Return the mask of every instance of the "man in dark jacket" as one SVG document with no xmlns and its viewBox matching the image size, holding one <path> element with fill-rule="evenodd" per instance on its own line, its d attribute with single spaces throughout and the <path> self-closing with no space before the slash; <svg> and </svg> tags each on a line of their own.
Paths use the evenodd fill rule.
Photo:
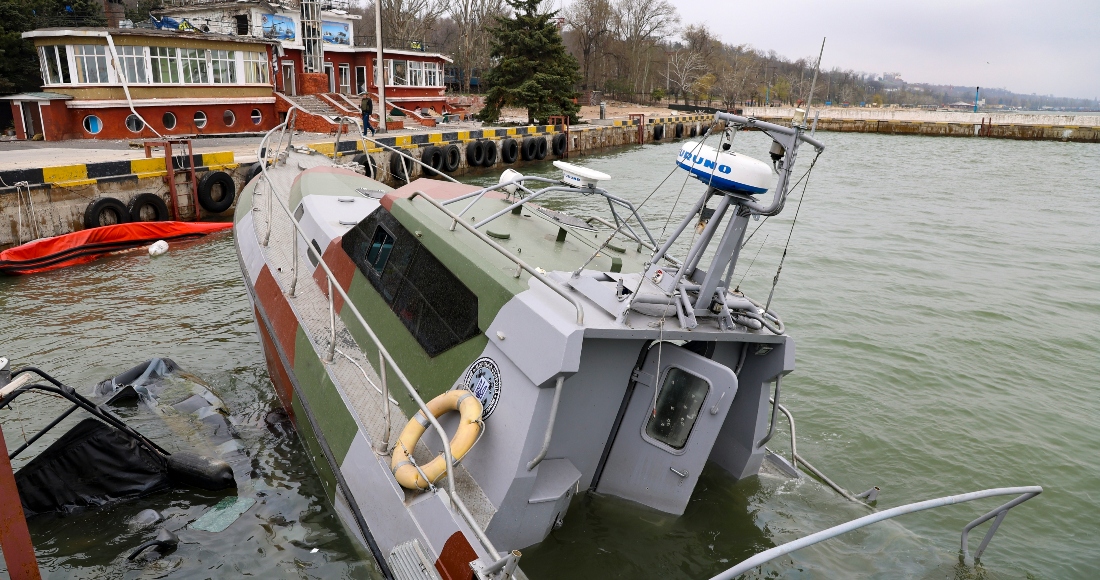
<svg viewBox="0 0 1100 580">
<path fill-rule="evenodd" d="M 363 127 L 364 131 L 369 130 L 373 138 L 375 134 L 375 129 L 371 124 L 370 117 L 373 113 L 373 102 L 369 95 L 370 94 L 364 94 L 361 103 L 361 110 L 363 122 Z"/>
</svg>

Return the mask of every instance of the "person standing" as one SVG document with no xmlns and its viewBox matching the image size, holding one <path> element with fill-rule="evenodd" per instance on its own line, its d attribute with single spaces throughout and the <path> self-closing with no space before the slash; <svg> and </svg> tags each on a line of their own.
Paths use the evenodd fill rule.
<svg viewBox="0 0 1100 580">
<path fill-rule="evenodd" d="M 373 138 L 375 134 L 375 130 L 371 123 L 370 117 L 373 113 L 373 101 L 369 94 L 364 94 L 361 103 L 361 110 L 363 122 L 363 127 L 364 131 L 369 130 Z"/>
</svg>

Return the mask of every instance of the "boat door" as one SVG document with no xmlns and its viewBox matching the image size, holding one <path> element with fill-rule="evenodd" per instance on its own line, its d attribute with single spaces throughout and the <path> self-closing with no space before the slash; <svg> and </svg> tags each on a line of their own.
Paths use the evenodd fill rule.
<svg viewBox="0 0 1100 580">
<path fill-rule="evenodd" d="M 597 487 L 597 491 L 629 499 L 666 512 L 678 515 L 683 513 L 737 391 L 737 377 L 731 369 L 674 344 L 660 343 L 651 348 L 635 381 L 635 385 Z"/>
</svg>

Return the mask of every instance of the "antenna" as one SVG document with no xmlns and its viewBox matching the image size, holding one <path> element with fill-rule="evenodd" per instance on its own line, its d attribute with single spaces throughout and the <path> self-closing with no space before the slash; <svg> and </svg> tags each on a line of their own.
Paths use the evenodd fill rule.
<svg viewBox="0 0 1100 580">
<path fill-rule="evenodd" d="M 813 79 L 811 85 L 811 89 L 806 106 L 806 117 L 808 117 L 812 104 L 812 100 L 820 65 L 826 38 L 823 37 L 823 41 L 821 47 L 818 60 L 815 66 Z"/>
</svg>

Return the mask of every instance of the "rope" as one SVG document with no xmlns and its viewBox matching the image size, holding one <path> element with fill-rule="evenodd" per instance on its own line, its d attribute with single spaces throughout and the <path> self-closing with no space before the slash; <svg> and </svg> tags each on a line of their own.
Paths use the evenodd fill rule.
<svg viewBox="0 0 1100 580">
<path fill-rule="evenodd" d="M 769 311 L 771 302 L 773 298 L 776 286 L 777 286 L 784 262 L 788 252 L 789 246 L 797 221 L 802 203 L 804 201 L 809 181 L 808 177 L 815 165 L 820 155 L 820 151 L 814 158 L 806 172 L 795 185 L 795 186 L 805 178 L 802 194 L 800 197 L 792 223 L 776 273 L 774 277 L 769 296 L 764 309 L 765 313 Z"/>
</svg>

